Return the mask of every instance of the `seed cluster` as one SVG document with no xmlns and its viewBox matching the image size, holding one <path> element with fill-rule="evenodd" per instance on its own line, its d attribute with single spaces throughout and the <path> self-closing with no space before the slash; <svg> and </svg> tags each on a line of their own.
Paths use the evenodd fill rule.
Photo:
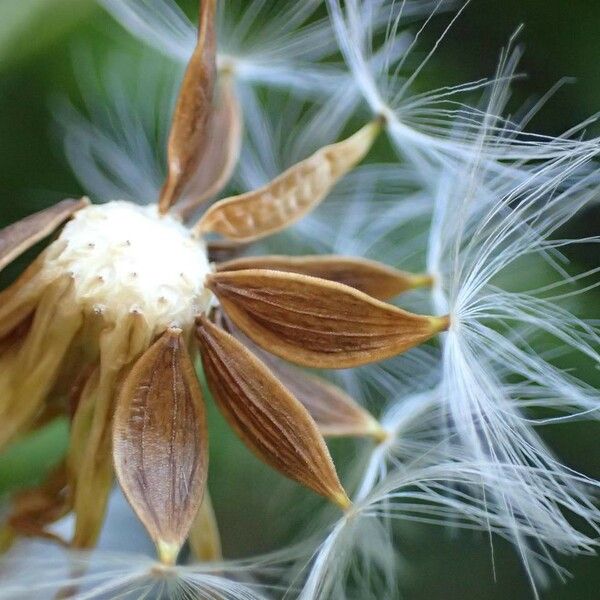
<svg viewBox="0 0 600 600">
<path fill-rule="evenodd" d="M 102 205 L 90 206 L 78 212 L 65 228 L 49 253 L 44 267 L 51 279 L 54 273 L 69 273 L 73 277 L 76 301 L 85 312 L 102 313 L 108 321 L 116 321 L 127 312 L 139 312 L 160 331 L 171 325 L 185 326 L 193 323 L 194 316 L 206 310 L 210 303 L 210 292 L 204 288 L 204 281 L 210 269 L 205 243 L 201 240 L 192 238 L 188 230 L 170 215 L 160 216 L 155 205 L 142 207 L 123 201 L 114 201 Z"/>
</svg>

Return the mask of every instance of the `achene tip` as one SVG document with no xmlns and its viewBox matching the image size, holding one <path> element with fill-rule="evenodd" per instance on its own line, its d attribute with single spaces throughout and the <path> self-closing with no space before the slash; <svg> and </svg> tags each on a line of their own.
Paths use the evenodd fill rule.
<svg viewBox="0 0 600 600">
<path fill-rule="evenodd" d="M 166 542 L 162 540 L 158 540 L 156 544 L 157 551 L 159 559 L 162 565 L 167 566 L 174 566 L 180 551 L 181 545 L 170 542 Z"/>
<path fill-rule="evenodd" d="M 331 497 L 331 501 L 341 508 L 345 513 L 354 505 L 350 499 L 347 495 L 345 491 L 341 490 L 341 491 L 337 493 Z"/>
<path fill-rule="evenodd" d="M 431 325 L 433 333 L 438 333 L 449 330 L 451 324 L 451 320 L 449 315 L 438 317 L 431 317 L 429 318 Z"/>
</svg>

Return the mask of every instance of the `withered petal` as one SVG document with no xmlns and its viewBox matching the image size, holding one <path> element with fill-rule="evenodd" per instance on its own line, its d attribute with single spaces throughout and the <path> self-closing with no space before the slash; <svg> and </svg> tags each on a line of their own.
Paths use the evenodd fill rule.
<svg viewBox="0 0 600 600">
<path fill-rule="evenodd" d="M 75 530 L 71 544 L 77 548 L 89 548 L 95 545 L 101 530 L 110 492 L 114 482 L 114 473 L 112 451 L 112 429 L 117 392 L 123 379 L 150 344 L 151 333 L 144 318 L 140 313 L 132 312 L 117 322 L 115 326 L 104 329 L 100 334 L 100 359 L 96 369 L 88 376 L 78 396 L 70 431 L 70 438 L 67 462 L 68 466 L 69 486 L 73 494 L 75 521 Z"/>
<path fill-rule="evenodd" d="M 348 368 L 377 361 L 396 355 L 424 342 L 448 327 L 448 317 L 435 317 L 414 314 L 382 302 L 346 285 L 300 274 L 256 269 L 213 273 L 207 279 L 207 285 L 217 297 L 226 313 L 240 329 L 262 348 L 287 360 L 306 366 L 320 368 Z"/>
<path fill-rule="evenodd" d="M 194 520 L 190 530 L 188 539 L 190 548 L 195 558 L 200 561 L 207 562 L 222 561 L 222 549 L 220 535 L 218 525 L 208 490 L 206 489 L 202 503 Z"/>
<path fill-rule="evenodd" d="M 207 137 L 203 153 L 193 176 L 184 191 L 184 198 L 177 204 L 177 213 L 184 219 L 188 218 L 201 204 L 218 194 L 225 186 L 229 180 L 238 161 L 242 140 L 242 118 L 241 109 L 235 94 L 234 84 L 231 76 L 223 76 L 218 83 L 216 96 L 211 114 L 209 118 Z"/>
<path fill-rule="evenodd" d="M 112 394 L 114 390 L 113 385 L 104 383 L 100 374 L 100 369 L 96 369 L 85 383 L 71 426 L 67 461 L 70 493 L 73 497 L 73 508 L 75 515 L 75 530 L 71 544 L 75 548 L 90 548 L 95 545 L 100 533 L 110 493 L 114 480 L 109 432 L 110 432 L 111 415 L 114 405 Z"/>
<path fill-rule="evenodd" d="M 326 437 L 371 436 L 378 441 L 385 439 L 386 433 L 379 422 L 339 387 L 315 375 L 310 374 L 292 365 L 262 349 L 236 327 L 222 312 L 218 311 L 215 321 L 235 337 L 266 365 L 282 384 L 302 403 L 316 423 L 321 433 Z"/>
<path fill-rule="evenodd" d="M 184 188 L 193 176 L 205 149 L 209 128 L 208 124 L 211 112 L 216 68 L 216 46 L 215 23 L 216 0 L 202 0 L 201 5 L 198 38 L 197 44 L 189 61 L 180 90 L 172 120 L 168 144 L 168 175 L 160 194 L 159 211 L 164 214 L 179 198 Z"/>
<path fill-rule="evenodd" d="M 39 537 L 53 540 L 65 546 L 67 541 L 46 529 L 46 527 L 62 518 L 71 510 L 72 504 L 71 499 L 65 489 L 67 484 L 66 465 L 64 461 L 51 471 L 44 482 L 37 486 L 20 491 L 13 497 L 11 510 L 7 519 L 8 526 L 19 535 Z"/>
<path fill-rule="evenodd" d="M 60 373 L 63 360 L 82 325 L 81 313 L 73 298 L 73 281 L 66 276 L 56 280 L 46 291 L 38 305 L 32 320 L 27 329 L 27 334 L 14 340 L 0 355 L 0 449 L 4 447 L 18 436 L 30 429 L 43 407 L 46 399 L 52 390 Z"/>
<path fill-rule="evenodd" d="M 35 285 L 44 264 L 47 250 L 44 250 L 9 287 L 0 292 L 0 339 L 4 338 L 19 327 L 23 323 L 29 319 L 34 312 L 44 291 L 44 285 Z"/>
<path fill-rule="evenodd" d="M 188 353 L 181 330 L 172 328 L 166 331 L 139 359 L 123 383 L 116 409 L 113 433 L 113 454 L 116 472 L 121 486 L 128 500 L 156 544 L 161 560 L 168 564 L 174 563 L 178 553 L 186 538 L 202 501 L 208 468 L 207 435 L 204 404 L 194 368 Z"/>
<path fill-rule="evenodd" d="M 205 317 L 200 317 L 197 333 L 200 344 L 203 365 L 209 386 L 217 404 L 228 421 L 245 443 L 265 462 L 283 474 L 331 500 L 343 508 L 347 508 L 350 502 L 340 483 L 326 445 L 314 421 L 300 402 L 279 382 L 266 365 L 257 358 L 232 336 L 208 321 Z"/>
<path fill-rule="evenodd" d="M 263 269 L 297 273 L 307 275 L 341 283 L 359 290 L 377 299 L 387 300 L 406 291 L 432 284 L 432 277 L 425 274 L 415 274 L 399 270 L 372 260 L 331 255 L 314 255 L 293 257 L 282 255 L 271 255 L 269 256 L 255 256 L 232 259 L 217 265 L 217 271 L 232 271 L 252 269 Z"/>
<path fill-rule="evenodd" d="M 28 216 L 23 219 L 0 230 L 0 271 L 21 254 L 49 235 L 76 212 L 89 204 L 87 197 L 78 200 L 66 199 L 48 208 Z"/>
<path fill-rule="evenodd" d="M 340 142 L 324 147 L 308 158 L 292 167 L 265 186 L 257 190 L 221 200 L 207 210 L 193 230 L 199 234 L 211 232 L 220 234 L 227 238 L 242 241 L 252 241 L 274 233 L 289 226 L 315 208 L 325 197 L 336 182 L 362 159 L 371 147 L 381 128 L 380 121 L 374 121 L 365 126 L 352 136 Z"/>
</svg>

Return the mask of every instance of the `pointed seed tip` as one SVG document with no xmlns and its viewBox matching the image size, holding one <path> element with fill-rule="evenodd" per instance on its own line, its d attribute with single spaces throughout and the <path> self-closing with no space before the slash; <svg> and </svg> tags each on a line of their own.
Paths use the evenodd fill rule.
<svg viewBox="0 0 600 600">
<path fill-rule="evenodd" d="M 412 288 L 433 287 L 434 279 L 432 275 L 425 273 L 421 273 L 419 274 L 415 274 L 411 276 L 411 284 Z"/>
<path fill-rule="evenodd" d="M 156 546 L 158 557 L 162 565 L 167 566 L 174 566 L 176 562 L 181 546 L 172 542 L 168 542 L 161 540 L 156 541 Z"/>
<path fill-rule="evenodd" d="M 342 511 L 347 512 L 352 508 L 353 504 L 352 502 L 344 490 L 342 489 L 331 496 L 330 500 L 339 507 Z"/>
<path fill-rule="evenodd" d="M 386 442 L 390 438 L 390 433 L 382 426 L 380 422 L 373 418 L 373 427 L 372 425 L 371 435 L 375 441 L 378 445 Z"/>
<path fill-rule="evenodd" d="M 373 122 L 381 128 L 385 127 L 386 126 L 388 121 L 388 117 L 383 113 L 380 113 L 375 116 Z"/>
<path fill-rule="evenodd" d="M 370 143 L 373 144 L 375 140 L 381 132 L 385 126 L 386 120 L 379 116 L 373 120 L 366 125 L 364 129 L 366 129 L 370 135 Z"/>
<path fill-rule="evenodd" d="M 430 322 L 432 327 L 433 333 L 439 333 L 445 331 L 449 329 L 451 323 L 449 315 L 438 317 L 429 317 Z"/>
</svg>

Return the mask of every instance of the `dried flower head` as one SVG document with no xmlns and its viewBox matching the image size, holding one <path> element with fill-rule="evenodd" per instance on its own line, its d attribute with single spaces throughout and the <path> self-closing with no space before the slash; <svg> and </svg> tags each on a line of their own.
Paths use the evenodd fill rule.
<svg viewBox="0 0 600 600">
<path fill-rule="evenodd" d="M 198 555 L 214 558 L 221 552 L 206 485 L 208 458 L 204 400 L 193 362 L 199 353 L 213 398 L 239 437 L 267 464 L 347 510 L 351 505 L 330 457 L 323 434 L 384 437 L 380 425 L 344 393 L 280 359 L 305 366 L 331 368 L 353 367 L 388 358 L 422 343 L 448 327 L 448 318 L 413 314 L 382 301 L 409 289 L 432 284 L 430 278 L 390 269 L 373 261 L 332 256 L 295 258 L 276 256 L 231 259 L 215 265 L 215 258 L 290 226 L 318 205 L 336 182 L 366 156 L 382 125 L 378 118 L 348 138 L 320 149 L 257 190 L 215 202 L 194 224 L 184 220 L 220 191 L 230 176 L 240 148 L 241 115 L 229 69 L 216 67 L 215 0 L 201 2 L 199 33 L 175 105 L 168 143 L 168 173 L 156 203 L 143 207 L 119 199 L 92 206 L 85 200 L 64 202 L 0 231 L 0 268 L 68 220 L 56 238 L 13 285 L 0 294 L 0 446 L 39 426 L 50 413 L 65 412 L 71 416 L 70 443 L 67 458 L 42 486 L 16 496 L 8 525 L 19 534 L 51 536 L 46 526 L 73 510 L 76 530 L 69 544 L 81 548 L 93 546 L 98 537 L 114 475 L 156 545 L 161 562 L 172 566 L 188 536 Z"/>
<path fill-rule="evenodd" d="M 0 270 L 35 242 L 57 231 L 58 236 L 13 286 L 0 293 L 0 443 L 4 445 L 65 412 L 71 423 L 69 453 L 40 486 L 15 494 L 0 539 L 2 549 L 18 535 L 48 539 L 18 540 L 4 569 L 0 598 L 43 597 L 97 598 L 124 597 L 395 599 L 406 582 L 403 566 L 410 556 L 411 522 L 488 532 L 492 564 L 498 538 L 515 547 L 535 597 L 550 572 L 566 576 L 555 555 L 594 554 L 600 523 L 596 482 L 561 463 L 538 433 L 539 426 L 598 416 L 598 394 L 583 372 L 562 369 L 557 356 L 576 352 L 593 367 L 600 363 L 598 325 L 567 310 L 580 289 L 558 290 L 598 271 L 569 277 L 561 251 L 574 240 L 553 238 L 572 213 L 597 197 L 598 140 L 582 140 L 584 123 L 555 138 L 524 132 L 529 120 L 546 99 L 512 117 L 505 116 L 520 53 L 513 39 L 502 53 L 495 77 L 416 94 L 413 85 L 469 0 L 309 0 L 305 2 L 202 1 L 198 30 L 172 0 L 98 0 L 126 29 L 155 49 L 139 62 L 120 53 L 102 76 L 107 97 L 99 101 L 91 63 L 78 59 L 90 121 L 62 105 L 68 159 L 88 192 L 104 205 L 69 199 L 0 232 Z M 248 510 L 248 522 L 275 515 L 291 531 L 301 518 L 303 542 L 258 557 L 253 536 L 251 559 L 224 562 L 213 504 L 206 488 L 208 447 L 205 392 L 196 375 L 196 362 L 218 408 L 240 439 L 266 464 L 331 502 L 296 502 L 289 511 L 281 494 L 270 494 L 273 513 Z M 437 42 L 415 62 L 417 45 L 437 12 L 458 7 Z M 382 129 L 400 159 L 359 165 Z M 150 547 L 143 528 L 148 531 L 162 561 L 104 553 L 123 544 L 122 524 L 130 520 L 125 543 L 137 553 Z M 324 439 L 336 436 L 365 437 L 354 445 L 334 466 Z M 249 505 L 254 493 L 226 472 L 226 493 Z M 557 282 L 528 290 L 531 267 L 559 273 Z M 342 142 L 352 118 L 364 119 L 365 107 L 374 119 Z M 331 383 L 302 367 L 335 369 Z M 186 539 L 195 565 L 177 556 Z M 133 65 L 142 78 L 113 76 Z M 404 24 L 423 15 L 425 21 L 412 33 Z M 462 101 L 474 92 L 483 96 L 474 107 Z M 240 194 L 215 201 L 227 186 Z M 441 330 L 440 343 L 420 345 Z M 127 514 L 115 519 L 115 498 Z M 47 550 L 54 541 L 71 548 Z M 401 293 L 403 310 L 392 304 Z"/>
</svg>

